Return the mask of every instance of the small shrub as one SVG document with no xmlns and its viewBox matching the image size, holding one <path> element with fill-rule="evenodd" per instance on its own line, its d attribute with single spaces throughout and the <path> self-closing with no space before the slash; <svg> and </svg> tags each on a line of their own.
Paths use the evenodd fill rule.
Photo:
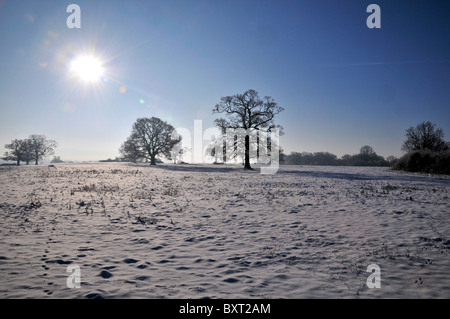
<svg viewBox="0 0 450 319">
<path fill-rule="evenodd" d="M 42 206 L 42 205 L 38 197 L 33 193 L 31 193 L 28 198 L 28 200 L 26 206 L 29 208 L 38 208 Z"/>
<path fill-rule="evenodd" d="M 178 189 L 173 186 L 174 185 L 169 185 L 167 189 L 163 192 L 163 195 L 172 196 L 177 196 L 178 194 Z"/>
</svg>

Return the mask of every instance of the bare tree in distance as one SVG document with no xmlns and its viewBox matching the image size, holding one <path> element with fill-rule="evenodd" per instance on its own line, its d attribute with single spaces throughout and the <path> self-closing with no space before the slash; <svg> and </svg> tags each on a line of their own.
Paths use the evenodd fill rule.
<svg viewBox="0 0 450 319">
<path fill-rule="evenodd" d="M 162 155 L 171 160 L 171 152 L 175 145 L 181 142 L 181 135 L 174 134 L 175 128 L 166 122 L 156 117 L 149 118 L 139 118 L 133 125 L 131 134 L 122 145 L 119 151 L 125 159 L 131 159 L 135 160 L 143 158 L 150 160 L 150 165 L 156 165 L 156 156 Z"/>
<path fill-rule="evenodd" d="M 182 163 L 182 159 L 184 154 L 189 151 L 189 148 L 185 147 L 182 146 L 182 143 L 176 143 L 172 148 L 170 152 L 171 156 L 171 159 L 173 164 Z M 175 129 L 172 134 L 172 138 L 175 140 L 180 139 L 181 141 L 181 136 Z"/>
<path fill-rule="evenodd" d="M 9 152 L 5 152 L 3 159 L 9 161 L 15 161 L 19 167 L 21 161 L 25 161 L 27 165 L 35 158 L 35 146 L 33 140 L 30 138 L 26 139 L 15 139 L 9 144 L 5 144 L 5 148 L 12 150 Z M 49 156 L 50 154 L 47 150 L 45 154 L 39 153 L 40 158 L 48 153 Z"/>
<path fill-rule="evenodd" d="M 360 154 L 363 155 L 371 156 L 376 155 L 376 153 L 372 147 L 367 145 L 366 145 L 360 148 Z"/>
<path fill-rule="evenodd" d="M 224 137 L 226 133 L 226 125 L 227 123 L 225 119 L 221 118 L 220 119 L 216 119 L 215 122 L 216 126 L 220 129 L 222 135 L 217 137 L 215 135 L 211 146 L 210 147 L 207 151 L 211 156 L 215 157 L 215 163 L 218 163 L 218 156 L 220 152 L 216 152 L 217 150 L 221 148 L 222 150 L 222 155 L 220 160 L 222 160 L 224 164 L 227 160 L 227 147 L 226 140 Z"/>
<path fill-rule="evenodd" d="M 26 165 L 29 165 L 30 161 L 34 160 L 33 159 L 33 148 L 31 139 L 24 139 L 26 140 L 22 140 L 23 158 L 23 159 L 26 163 Z"/>
<path fill-rule="evenodd" d="M 285 110 L 277 104 L 270 96 L 265 96 L 264 99 L 259 98 L 258 92 L 251 89 L 242 94 L 238 94 L 231 96 L 222 97 L 213 110 L 213 114 L 220 113 L 224 113 L 227 118 L 220 118 L 215 120 L 215 124 L 223 131 L 227 129 L 232 129 L 236 130 L 241 129 L 245 130 L 244 153 L 244 169 L 251 169 L 250 162 L 250 134 L 259 129 L 266 129 L 268 130 L 276 128 L 282 129 L 281 126 L 275 125 L 274 120 L 276 115 Z"/>
<path fill-rule="evenodd" d="M 61 156 L 54 156 L 52 160 L 51 159 L 51 163 L 64 163 L 63 159 L 62 161 L 60 157 Z"/>
<path fill-rule="evenodd" d="M 411 127 L 406 130 L 406 136 L 407 138 L 404 142 L 402 146 L 402 150 L 408 152 L 419 150 L 429 150 L 437 152 L 448 150 L 448 146 L 444 140 L 444 135 L 443 130 L 439 128 L 435 129 L 436 125 L 428 121 L 429 122 L 423 122 L 419 124 L 415 127 Z"/>
<path fill-rule="evenodd" d="M 2 158 L 3 160 L 10 161 L 15 161 L 19 167 L 21 161 L 23 161 L 25 157 L 24 153 L 24 149 L 23 144 L 24 146 L 24 140 L 15 139 L 11 141 L 11 143 L 5 145 L 5 148 L 10 150 L 9 152 L 5 152 L 4 156 Z"/>
<path fill-rule="evenodd" d="M 45 135 L 38 135 L 34 134 L 29 137 L 32 152 L 34 160 L 35 160 L 35 165 L 38 165 L 38 162 L 43 159 L 49 156 L 54 155 L 54 150 L 57 146 L 57 142 L 53 140 L 48 140 Z"/>
</svg>

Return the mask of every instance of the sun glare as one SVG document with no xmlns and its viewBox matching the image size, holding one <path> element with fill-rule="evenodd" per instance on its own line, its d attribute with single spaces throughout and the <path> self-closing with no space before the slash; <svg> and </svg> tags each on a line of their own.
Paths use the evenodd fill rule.
<svg viewBox="0 0 450 319">
<path fill-rule="evenodd" d="M 71 71 L 82 80 L 86 82 L 94 82 L 99 80 L 103 74 L 103 70 L 101 61 L 96 58 L 92 56 L 81 56 L 72 61 L 70 67 Z"/>
</svg>

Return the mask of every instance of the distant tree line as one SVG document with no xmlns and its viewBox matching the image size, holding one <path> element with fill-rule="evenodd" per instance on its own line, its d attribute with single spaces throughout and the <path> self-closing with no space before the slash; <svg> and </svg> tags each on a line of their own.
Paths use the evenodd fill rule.
<svg viewBox="0 0 450 319">
<path fill-rule="evenodd" d="M 402 170 L 412 172 L 419 172 L 441 174 L 450 174 L 450 142 L 444 141 L 444 132 L 441 128 L 436 129 L 436 125 L 430 122 L 422 122 L 415 127 L 411 127 L 406 130 L 406 139 L 402 146 L 402 151 L 408 152 L 399 159 L 393 156 L 388 156 L 386 159 L 376 154 L 372 147 L 368 146 L 363 146 L 360 150 L 360 154 L 350 155 L 346 154 L 340 158 L 333 154 L 328 152 L 318 152 L 314 153 L 302 152 L 292 152 L 290 155 L 280 154 L 280 162 L 284 164 L 295 165 L 365 166 L 390 166 L 396 170 Z"/>
<path fill-rule="evenodd" d="M 54 156 L 52 160 L 51 159 L 51 163 L 64 163 L 63 159 L 62 161 L 60 157 L 61 156 Z"/>
<path fill-rule="evenodd" d="M 5 152 L 2 159 L 6 161 L 14 161 L 19 166 L 21 162 L 25 162 L 28 166 L 32 161 L 38 166 L 39 161 L 49 156 L 54 154 L 54 149 L 58 146 L 56 141 L 47 139 L 44 135 L 40 135 L 34 134 L 25 139 L 15 139 L 11 141 L 11 143 L 5 145 L 5 148 L 10 151 Z"/>
<path fill-rule="evenodd" d="M 285 164 L 292 165 L 318 165 L 341 166 L 392 166 L 397 159 L 391 155 L 386 159 L 383 157 L 376 154 L 372 147 L 367 145 L 360 148 L 360 154 L 350 155 L 347 154 L 339 158 L 334 154 L 327 152 L 318 152 L 314 153 L 302 152 L 303 153 L 293 152 L 289 155 L 282 156 Z"/>
</svg>

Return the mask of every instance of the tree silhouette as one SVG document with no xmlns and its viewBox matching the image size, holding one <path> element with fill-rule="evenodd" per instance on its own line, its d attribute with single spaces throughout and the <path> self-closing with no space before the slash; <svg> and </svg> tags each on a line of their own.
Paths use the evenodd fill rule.
<svg viewBox="0 0 450 319">
<path fill-rule="evenodd" d="M 25 161 L 27 165 L 34 159 L 36 165 L 38 165 L 38 161 L 50 155 L 54 155 L 54 149 L 57 145 L 56 141 L 52 140 L 48 140 L 44 135 L 32 135 L 27 139 L 14 139 L 10 144 L 6 144 L 4 148 L 12 150 L 10 152 L 6 152 L 3 158 L 5 160 L 12 161 L 16 161 L 19 166 L 21 161 Z"/>
<path fill-rule="evenodd" d="M 29 137 L 29 141 L 34 160 L 35 160 L 35 165 L 38 165 L 39 160 L 45 159 L 44 158 L 54 154 L 54 150 L 57 146 L 57 142 L 53 140 L 48 140 L 45 135 L 38 135 L 34 134 Z"/>
<path fill-rule="evenodd" d="M 133 126 L 131 134 L 122 145 L 119 151 L 125 159 L 127 159 L 135 161 L 142 158 L 150 160 L 150 165 L 156 165 L 156 156 L 162 155 L 171 160 L 171 152 L 175 145 L 181 142 L 181 135 L 174 134 L 175 130 L 173 126 L 158 118 L 153 117 L 151 118 L 141 118 L 137 119 Z"/>
<path fill-rule="evenodd" d="M 447 145 L 443 138 L 444 136 L 443 130 L 439 128 L 435 130 L 435 125 L 428 121 L 429 122 L 423 122 L 419 124 L 415 127 L 411 127 L 406 130 L 406 135 L 407 139 L 405 140 L 402 146 L 402 150 L 408 152 L 418 150 L 429 150 L 437 152 L 443 151 L 448 149 Z"/>
<path fill-rule="evenodd" d="M 364 146 L 360 148 L 360 153 L 361 155 L 372 156 L 376 155 L 376 153 L 372 147 L 367 145 Z"/>
<path fill-rule="evenodd" d="M 250 162 L 251 145 L 250 144 L 250 134 L 254 134 L 258 129 L 265 129 L 269 131 L 276 128 L 282 128 L 274 124 L 275 116 L 284 110 L 271 97 L 267 96 L 260 100 L 257 90 L 248 90 L 242 94 L 238 94 L 231 96 L 222 97 L 213 110 L 213 113 L 224 113 L 227 118 L 220 118 L 215 120 L 215 124 L 224 132 L 228 129 L 244 131 L 244 140 L 243 142 L 238 138 L 229 137 L 227 146 L 233 145 L 233 147 L 227 147 L 228 152 L 231 149 L 237 152 L 241 147 L 244 151 L 244 168 L 251 169 Z"/>
<path fill-rule="evenodd" d="M 7 152 L 6 151 L 2 159 L 8 161 L 15 161 L 19 167 L 21 161 L 23 161 L 25 157 L 24 144 L 24 140 L 15 139 L 11 141 L 11 143 L 5 145 L 5 148 L 11 150 Z"/>
</svg>

